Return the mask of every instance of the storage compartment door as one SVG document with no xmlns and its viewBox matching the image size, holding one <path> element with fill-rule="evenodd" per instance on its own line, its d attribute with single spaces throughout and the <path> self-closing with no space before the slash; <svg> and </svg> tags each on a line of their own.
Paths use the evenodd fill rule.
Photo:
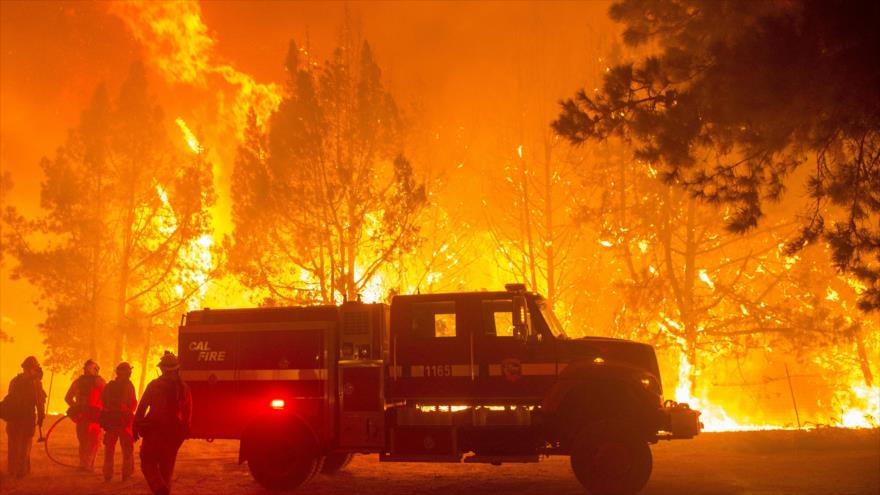
<svg viewBox="0 0 880 495">
<path fill-rule="evenodd" d="M 384 448 L 384 421 L 385 417 L 383 395 L 384 368 L 382 361 L 365 362 L 360 360 L 355 362 L 340 362 L 339 373 L 340 400 L 339 429 L 339 446 L 346 448 Z"/>
</svg>

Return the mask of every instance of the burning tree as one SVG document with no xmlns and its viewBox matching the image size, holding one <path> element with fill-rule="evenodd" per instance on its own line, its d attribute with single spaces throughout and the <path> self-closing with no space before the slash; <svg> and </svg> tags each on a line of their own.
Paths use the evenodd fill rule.
<svg viewBox="0 0 880 495">
<path fill-rule="evenodd" d="M 740 428 L 723 409 L 707 401 L 707 396 L 725 392 L 714 387 L 719 377 L 726 387 L 766 386 L 786 376 L 772 378 L 771 365 L 779 370 L 793 357 L 801 380 L 810 380 L 814 387 L 821 387 L 823 397 L 841 402 L 834 410 L 853 416 L 865 400 L 855 398 L 865 388 L 857 385 L 859 370 L 869 390 L 872 383 L 870 356 L 875 355 L 877 344 L 870 339 L 877 325 L 858 318 L 852 279 L 840 276 L 826 263 L 822 263 L 819 245 L 793 256 L 786 252 L 784 242 L 794 227 L 791 222 L 777 221 L 776 226 L 754 230 L 741 237 L 724 229 L 725 213 L 691 198 L 685 191 L 662 182 L 650 166 L 630 160 L 615 146 L 606 149 L 597 146 L 584 171 L 591 185 L 605 184 L 605 189 L 584 202 L 582 218 L 611 256 L 604 273 L 609 277 L 607 300 L 619 301 L 612 328 L 615 335 L 652 343 L 680 369 L 674 397 L 701 407 L 711 428 Z M 759 379 L 747 379 L 749 363 L 763 362 Z M 810 409 L 816 404 L 802 404 L 804 410 L 822 416 L 829 411 Z M 741 396 L 732 396 L 724 402 L 732 405 Z M 849 424 L 864 424 L 855 418 L 849 418 Z"/>
<path fill-rule="evenodd" d="M 18 260 L 12 275 L 25 278 L 42 292 L 38 303 L 48 314 L 42 325 L 51 363 L 68 370 L 88 356 L 119 362 L 134 343 L 145 345 L 143 331 L 194 295 L 206 281 L 211 262 L 203 256 L 210 247 L 210 220 L 208 208 L 214 201 L 211 168 L 202 159 L 188 160 L 168 139 L 165 119 L 150 95 L 143 67 L 135 62 L 117 97 L 112 102 L 103 86 L 99 87 L 77 126 L 52 158 L 44 158 L 41 164 L 45 177 L 41 192 L 41 204 L 46 214 L 36 219 L 26 219 L 11 208 L 4 213 L 6 249 Z"/>
<path fill-rule="evenodd" d="M 507 131 L 498 136 L 498 150 L 485 176 L 487 185 L 483 201 L 489 232 L 498 248 L 495 260 L 500 270 L 546 296 L 549 305 L 562 314 L 564 323 L 577 335 L 596 319 L 584 307 L 584 296 L 591 291 L 582 282 L 597 270 L 599 261 L 595 247 L 585 239 L 583 226 L 577 219 L 580 195 L 590 195 L 580 173 L 584 166 L 587 153 L 572 146 L 547 124 L 556 111 L 555 98 L 570 87 L 565 83 L 573 72 L 598 70 L 601 58 L 573 57 L 571 53 L 557 51 L 550 47 L 581 41 L 562 38 L 538 18 L 533 21 L 538 27 L 538 35 L 517 47 L 512 70 L 515 80 L 515 90 L 506 99 L 509 112 L 498 117 L 497 127 Z M 590 36 L 589 43 L 604 47 L 605 39 Z"/>
<path fill-rule="evenodd" d="M 483 203 L 486 207 L 490 233 L 498 248 L 497 262 L 517 280 L 524 280 L 531 289 L 545 294 L 551 307 L 565 298 L 566 293 L 577 287 L 577 278 L 583 275 L 583 259 L 579 257 L 580 235 L 579 227 L 573 218 L 576 208 L 574 167 L 578 160 L 549 129 L 536 142 L 540 148 L 531 153 L 519 144 L 503 169 L 504 178 L 493 178 L 494 190 Z"/>
<path fill-rule="evenodd" d="M 280 302 L 334 301 L 357 298 L 384 265 L 414 248 L 420 235 L 416 220 L 426 203 L 425 186 L 419 183 L 408 160 L 401 153 L 402 122 L 392 95 L 382 86 L 381 73 L 368 43 L 358 44 L 346 31 L 332 58 L 319 67 L 310 58 L 310 54 L 291 41 L 286 62 L 288 77 L 285 97 L 268 122 L 268 129 L 261 129 L 253 113 L 235 164 L 232 189 L 235 227 L 230 253 L 231 264 L 246 285 L 267 290 L 272 300 Z"/>
<path fill-rule="evenodd" d="M 769 349 L 784 345 L 800 354 L 827 355 L 834 349 L 855 350 L 865 383 L 871 388 L 872 373 L 860 318 L 841 298 L 826 302 L 824 288 L 843 278 L 848 289 L 860 294 L 859 307 L 870 312 L 878 307 L 880 260 L 877 225 L 880 184 L 877 122 L 876 64 L 864 64 L 875 57 L 877 6 L 857 3 L 802 2 L 756 4 L 736 1 L 622 0 L 611 6 L 611 18 L 625 23 L 624 41 L 636 48 L 656 40 L 659 51 L 652 50 L 637 63 L 619 63 L 607 69 L 603 86 L 565 101 L 554 128 L 574 144 L 618 138 L 632 146 L 634 158 L 672 188 L 649 204 L 659 212 L 659 227 L 669 218 L 681 217 L 658 231 L 657 241 L 664 267 L 652 263 L 649 268 L 658 281 L 643 284 L 636 307 L 653 302 L 670 305 L 681 320 L 657 323 L 688 344 L 703 341 L 714 352 L 735 345 Z M 772 232 L 789 212 L 785 206 L 766 216 L 765 205 L 782 199 L 790 179 L 805 179 L 806 212 L 800 216 L 801 230 L 782 236 Z M 710 202 L 729 231 L 758 238 L 730 239 L 713 225 L 705 232 L 698 217 Z M 826 245 L 841 277 L 815 269 L 795 270 L 793 264 L 815 263 L 816 244 L 822 253 Z M 694 347 L 683 364 L 684 382 L 693 384 L 697 371 Z M 702 260 L 697 253 L 729 254 Z M 705 247 L 697 239 L 708 231 Z M 716 262 L 726 269 L 714 274 Z M 739 268 L 735 260 L 746 256 Z M 802 251 L 811 245 L 811 256 Z"/>
<path fill-rule="evenodd" d="M 583 90 L 564 104 L 555 128 L 575 144 L 616 134 L 637 139 L 636 156 L 660 168 L 665 181 L 684 186 L 696 197 L 734 208 L 727 222 L 731 231 L 742 232 L 753 229 L 764 216 L 764 206 L 783 197 L 787 178 L 798 172 L 806 178 L 808 198 L 801 232 L 788 243 L 789 254 L 821 239 L 831 245 L 834 265 L 858 278 L 863 285 L 860 306 L 868 311 L 880 308 L 880 180 L 880 100 L 875 83 L 878 79 L 877 51 L 880 10 L 876 3 L 815 1 L 755 3 L 738 1 L 655 0 L 623 0 L 612 5 L 611 17 L 626 24 L 623 40 L 634 47 L 657 41 L 660 51 L 634 63 L 620 64 L 610 69 L 602 89 L 592 96 Z"/>
</svg>

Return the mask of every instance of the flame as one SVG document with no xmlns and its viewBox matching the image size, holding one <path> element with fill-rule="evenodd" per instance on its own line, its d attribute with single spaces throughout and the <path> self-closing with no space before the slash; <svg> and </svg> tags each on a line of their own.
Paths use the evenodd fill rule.
<svg viewBox="0 0 880 495">
<path fill-rule="evenodd" d="M 183 267 L 178 276 L 178 282 L 174 286 L 173 290 L 178 297 L 186 296 L 185 286 L 197 286 L 196 293 L 186 301 L 188 311 L 198 309 L 207 292 L 211 274 L 214 267 L 214 262 L 211 250 L 214 244 L 213 236 L 209 234 L 204 234 L 194 239 L 191 239 L 180 252 L 179 258 L 183 263 Z M 162 186 L 157 184 L 155 188 L 162 205 L 160 213 L 155 220 L 159 231 L 165 236 L 172 236 L 178 228 L 178 222 L 170 203 L 168 193 Z"/>
<path fill-rule="evenodd" d="M 230 65 L 219 62 L 215 50 L 216 41 L 210 34 L 201 17 L 201 7 L 194 1 L 156 2 L 137 1 L 133 2 L 113 2 L 110 11 L 122 19 L 134 37 L 144 45 L 152 62 L 167 81 L 173 84 L 186 84 L 204 88 L 217 77 L 236 90 L 232 111 L 235 122 L 234 126 L 240 137 L 245 128 L 249 109 L 254 108 L 258 123 L 262 126 L 281 102 L 282 94 L 278 85 L 257 83 L 253 78 Z"/>
<path fill-rule="evenodd" d="M 715 287 L 713 282 L 709 276 L 708 275 L 705 269 L 700 269 L 698 275 L 700 280 L 706 284 L 709 288 L 714 290 Z"/>
<path fill-rule="evenodd" d="M 707 432 L 793 429 L 795 427 L 736 419 L 723 407 L 710 401 L 704 396 L 698 396 L 691 393 L 692 364 L 688 360 L 685 353 L 681 351 L 679 358 L 678 384 L 675 390 L 675 401 L 681 403 L 687 403 L 692 408 L 701 411 L 700 419 L 704 425 L 703 431 Z M 852 428 L 880 428 L 880 386 L 849 385 L 849 390 L 838 392 L 835 396 L 840 408 L 839 416 L 825 426 Z M 815 423 L 806 422 L 801 427 L 810 428 L 819 426 Z"/>
<path fill-rule="evenodd" d="M 369 304 L 383 302 L 387 293 L 386 285 L 387 285 L 381 272 L 377 272 L 365 283 L 360 292 L 360 296 L 362 301 Z M 355 273 L 355 279 L 360 280 L 363 276 L 363 270 L 356 266 Z"/>
<path fill-rule="evenodd" d="M 177 118 L 176 121 L 182 132 L 185 140 L 190 149 L 196 154 L 200 154 L 203 150 L 198 140 L 182 118 Z"/>
<path fill-rule="evenodd" d="M 839 426 L 850 428 L 875 428 L 880 427 L 880 386 L 852 385 L 849 391 L 839 392 L 836 396 L 837 401 L 841 404 L 842 411 L 837 422 Z"/>
<path fill-rule="evenodd" d="M 700 419 L 704 426 L 703 431 L 711 432 L 728 431 L 745 431 L 762 430 L 783 429 L 779 426 L 741 423 L 730 417 L 725 409 L 702 398 L 694 396 L 691 392 L 691 379 L 692 365 L 688 360 L 685 353 L 681 351 L 680 358 L 678 384 L 675 390 L 675 401 L 681 403 L 687 403 L 691 408 L 701 411 Z"/>
<path fill-rule="evenodd" d="M 259 125 L 264 125 L 281 102 L 283 92 L 276 83 L 261 83 L 222 60 L 216 52 L 217 42 L 204 23 L 200 6 L 194 1 L 158 2 L 136 1 L 111 3 L 111 12 L 121 18 L 132 34 L 145 48 L 148 59 L 167 83 L 210 89 L 218 95 L 219 113 L 230 114 L 230 123 L 239 137 L 246 127 L 248 111 L 253 107 Z M 692 365 L 682 351 L 679 356 L 678 380 L 674 398 L 701 411 L 706 431 L 722 431 L 780 429 L 784 426 L 752 421 L 748 415 L 713 402 L 701 388 L 692 393 Z M 857 427 L 877 427 L 880 414 L 880 388 L 860 384 L 853 378 L 847 386 L 834 394 L 835 417 L 831 422 L 834 426 Z M 393 267 L 377 271 L 360 289 L 364 302 L 382 302 L 392 286 L 404 293 L 414 293 L 418 287 L 430 288 L 457 281 L 458 288 L 470 289 L 485 286 L 471 274 L 470 286 L 466 287 L 463 275 L 432 268 L 420 279 L 407 286 Z M 184 285 L 199 284 L 198 294 L 187 303 L 193 310 L 205 296 L 209 283 L 209 276 L 216 261 L 212 258 L 213 236 L 206 234 L 190 242 L 181 254 L 187 268 L 175 290 L 183 296 Z M 156 190 L 167 213 L 159 219 L 164 235 L 172 232 L 178 227 L 166 191 L 157 185 Z M 182 117 L 177 123 L 190 150 L 197 155 L 205 151 Z M 684 324 L 662 315 L 657 327 L 680 333 Z M 732 310 L 746 317 L 761 312 L 762 305 L 737 305 Z M 697 278 L 713 291 L 716 285 L 706 270 L 698 270 Z M 780 256 L 784 269 L 790 269 L 800 261 L 799 256 Z M 842 293 L 828 287 L 824 300 L 835 302 L 844 298 Z M 357 259 L 354 278 L 361 279 L 368 260 Z M 845 283 L 858 294 L 866 288 L 856 279 L 847 278 Z M 636 245 L 640 254 L 648 254 L 651 245 L 648 240 L 639 240 Z M 302 272 L 301 280 L 309 288 L 317 285 L 307 272 Z M 618 238 L 597 241 L 604 248 L 615 247 Z M 493 252 L 496 246 L 489 240 L 482 243 L 482 252 Z M 659 172 L 650 164 L 645 164 L 649 176 L 656 177 Z M 499 268 L 499 274 L 485 275 L 487 279 L 504 277 L 507 272 Z M 516 148 L 517 157 L 523 159 L 525 147 L 520 143 Z M 648 265 L 648 271 L 655 275 L 663 267 Z M 756 272 L 764 272 L 763 265 L 757 265 Z M 463 162 L 455 162 L 458 169 L 463 167 Z M 439 253 L 448 248 L 445 243 Z M 448 406 L 450 410 L 462 406 Z"/>
</svg>

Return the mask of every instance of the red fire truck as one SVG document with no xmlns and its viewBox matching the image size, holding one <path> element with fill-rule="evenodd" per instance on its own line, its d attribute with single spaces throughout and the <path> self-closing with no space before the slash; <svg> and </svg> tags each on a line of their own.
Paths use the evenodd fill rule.
<svg viewBox="0 0 880 495">
<path fill-rule="evenodd" d="M 649 445 L 660 440 L 692 438 L 700 432 L 699 412 L 663 399 L 659 368 L 651 346 L 607 337 L 568 338 L 541 296 L 513 283 L 503 291 L 395 296 L 390 305 L 353 302 L 336 306 L 203 310 L 186 313 L 179 330 L 180 371 L 194 393 L 192 438 L 240 440 L 239 462 L 247 462 L 254 479 L 269 489 L 292 489 L 320 472 L 330 474 L 345 467 L 354 453 L 377 454 L 381 462 L 526 463 L 551 455 L 568 455 L 576 478 L 593 494 L 638 492 L 648 480 L 653 465 Z"/>
</svg>

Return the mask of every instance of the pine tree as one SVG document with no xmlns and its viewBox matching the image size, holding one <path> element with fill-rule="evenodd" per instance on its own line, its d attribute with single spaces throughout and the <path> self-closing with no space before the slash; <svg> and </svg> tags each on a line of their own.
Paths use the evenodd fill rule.
<svg viewBox="0 0 880 495">
<path fill-rule="evenodd" d="M 271 301 L 285 302 L 334 301 L 341 299 L 355 299 L 382 267 L 392 262 L 399 254 L 409 252 L 418 240 L 417 216 L 426 203 L 425 187 L 416 178 L 410 162 L 401 153 L 402 122 L 392 96 L 382 86 L 380 70 L 366 41 L 360 46 L 344 35 L 344 42 L 320 68 L 300 62 L 297 44 L 291 42 L 285 64 L 288 73 L 287 94 L 265 130 L 259 129 L 253 117 L 238 152 L 233 179 L 233 195 L 235 228 L 230 257 L 232 264 L 247 285 L 269 291 Z"/>
<path fill-rule="evenodd" d="M 26 279 L 40 290 L 39 306 L 47 312 L 41 327 L 48 348 L 49 364 L 71 369 L 86 356 L 118 362 L 136 345 L 144 344 L 143 332 L 195 294 L 204 282 L 204 272 L 195 277 L 193 272 L 210 270 L 196 252 L 205 249 L 203 240 L 210 232 L 208 207 L 214 202 L 211 168 L 201 157 L 189 159 L 168 140 L 161 111 L 153 102 L 142 65 L 135 62 L 116 99 L 111 101 L 104 86 L 97 88 L 91 103 L 54 157 L 42 159 L 44 176 L 41 193 L 42 215 L 31 221 L 9 208 L 4 214 L 4 244 L 17 263 L 12 275 Z"/>
<path fill-rule="evenodd" d="M 801 233 L 788 240 L 789 254 L 820 240 L 831 244 L 834 265 L 862 281 L 861 307 L 866 310 L 880 310 L 880 94 L 877 90 L 880 66 L 874 62 L 880 50 L 880 6 L 875 2 L 809 0 L 801 2 L 753 2 L 745 0 L 622 0 L 611 6 L 610 17 L 625 24 L 624 41 L 633 47 L 654 43 L 660 50 L 634 63 L 621 63 L 610 69 L 599 93 L 583 91 L 562 103 L 562 111 L 554 127 L 573 143 L 616 135 L 632 140 L 637 158 L 657 166 L 668 183 L 686 187 L 695 197 L 734 209 L 727 226 L 737 233 L 756 228 L 768 205 L 782 199 L 793 178 L 809 175 L 804 186 L 811 201 L 803 205 Z"/>
</svg>

